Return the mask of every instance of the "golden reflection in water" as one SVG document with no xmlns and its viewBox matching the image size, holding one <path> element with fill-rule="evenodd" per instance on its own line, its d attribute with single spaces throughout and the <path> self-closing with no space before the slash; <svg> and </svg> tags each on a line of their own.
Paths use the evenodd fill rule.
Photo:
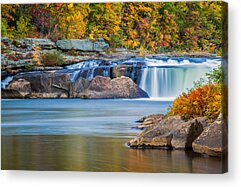
<svg viewBox="0 0 241 187">
<path fill-rule="evenodd" d="M 205 157 L 195 154 L 190 151 L 174 150 L 176 151 L 153 149 L 131 149 L 123 145 L 128 141 L 128 139 L 118 138 L 99 137 L 91 136 L 87 137 L 78 135 L 59 135 L 51 136 L 47 135 L 43 136 L 2 136 L 2 169 L 17 170 L 63 170 L 86 171 L 132 172 L 168 172 L 213 173 L 221 173 L 224 165 L 226 161 L 219 158 L 215 158 Z"/>
</svg>

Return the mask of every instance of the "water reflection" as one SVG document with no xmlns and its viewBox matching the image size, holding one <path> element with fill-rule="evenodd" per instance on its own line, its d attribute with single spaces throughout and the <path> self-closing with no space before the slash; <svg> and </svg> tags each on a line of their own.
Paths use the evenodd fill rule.
<svg viewBox="0 0 241 187">
<path fill-rule="evenodd" d="M 222 167 L 228 162 L 217 158 L 213 158 L 203 157 L 192 152 L 178 151 L 152 150 L 148 149 L 144 150 L 129 149 L 123 145 L 141 131 L 139 131 L 131 128 L 134 121 L 145 115 L 157 113 L 166 113 L 167 108 L 172 102 L 160 101 L 138 100 L 94 100 L 66 99 L 30 99 L 26 100 L 2 100 L 2 124 L 1 128 L 2 140 L 2 153 L 1 157 L 2 161 L 2 169 L 29 170 L 65 170 L 88 171 L 112 171 L 149 172 L 176 172 L 221 173 L 223 168 Z"/>
<path fill-rule="evenodd" d="M 191 152 L 179 151 L 158 150 L 144 149 L 146 150 L 136 149 L 130 149 L 124 146 L 124 143 L 128 141 L 128 139 L 107 138 L 99 137 L 88 137 L 76 135 L 66 135 L 50 136 L 47 135 L 43 136 L 2 136 L 2 169 L 27 170 L 65 170 L 88 171 L 105 171 L 122 172 L 126 171 L 133 172 L 179 172 L 202 173 L 222 173 L 223 161 L 219 158 L 202 157 Z"/>
</svg>

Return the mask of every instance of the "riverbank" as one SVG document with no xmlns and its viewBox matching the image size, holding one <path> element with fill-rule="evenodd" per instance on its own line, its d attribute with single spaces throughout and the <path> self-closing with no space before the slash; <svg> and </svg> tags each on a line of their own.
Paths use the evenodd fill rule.
<svg viewBox="0 0 241 187">
<path fill-rule="evenodd" d="M 179 57 L 202 58 L 214 58 L 219 57 L 214 54 L 211 54 L 204 51 L 194 52 L 168 52 L 156 54 L 149 51 L 134 50 L 130 50 L 122 48 L 117 48 L 115 49 L 109 48 L 109 44 L 101 38 L 94 40 L 96 41 L 88 40 L 58 40 L 57 42 L 53 42 L 49 39 L 33 38 L 27 38 L 19 40 L 11 40 L 6 37 L 2 37 L 1 40 L 1 75 L 2 79 L 8 76 L 17 74 L 21 72 L 40 71 L 56 70 L 63 69 L 63 67 L 83 61 L 92 60 L 100 60 L 104 62 L 109 64 L 117 62 L 126 60 L 132 58 L 155 57 Z M 41 58 L 45 55 L 51 53 L 57 53 L 63 57 L 63 62 L 60 64 L 54 64 L 50 66 L 38 63 L 38 59 L 41 63 Z"/>
<path fill-rule="evenodd" d="M 145 116 L 138 120 L 136 128 L 143 130 L 137 137 L 129 141 L 127 144 L 130 148 L 139 148 L 143 149 L 154 148 L 163 149 L 186 150 L 192 150 L 196 153 L 208 155 L 208 156 L 223 157 L 227 156 L 227 124 L 224 124 L 224 120 L 222 114 L 212 123 L 205 117 L 201 117 L 189 120 L 184 120 L 179 116 L 167 116 L 159 114 Z"/>
</svg>

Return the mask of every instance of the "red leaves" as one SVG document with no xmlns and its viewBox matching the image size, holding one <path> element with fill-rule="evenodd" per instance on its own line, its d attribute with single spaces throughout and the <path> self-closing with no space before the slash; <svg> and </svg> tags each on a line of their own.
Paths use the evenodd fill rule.
<svg viewBox="0 0 241 187">
<path fill-rule="evenodd" d="M 56 10 L 59 10 L 62 6 L 63 3 L 56 3 Z"/>
</svg>

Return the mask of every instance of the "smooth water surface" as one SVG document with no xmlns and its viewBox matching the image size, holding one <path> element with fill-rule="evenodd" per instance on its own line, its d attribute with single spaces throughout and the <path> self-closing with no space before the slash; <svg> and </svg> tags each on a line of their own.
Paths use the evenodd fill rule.
<svg viewBox="0 0 241 187">
<path fill-rule="evenodd" d="M 191 151 L 171 151 L 155 149 L 131 149 L 124 145 L 141 131 L 132 128 L 136 124 L 134 122 L 143 116 L 156 113 L 166 113 L 167 109 L 171 102 L 154 100 L 92 100 L 70 99 L 28 99 L 26 100 L 2 100 L 2 169 L 41 170 L 66 170 L 89 171 L 108 171 L 153 172 L 178 172 L 221 173 L 223 169 L 223 161 L 219 158 L 204 157 Z"/>
</svg>

